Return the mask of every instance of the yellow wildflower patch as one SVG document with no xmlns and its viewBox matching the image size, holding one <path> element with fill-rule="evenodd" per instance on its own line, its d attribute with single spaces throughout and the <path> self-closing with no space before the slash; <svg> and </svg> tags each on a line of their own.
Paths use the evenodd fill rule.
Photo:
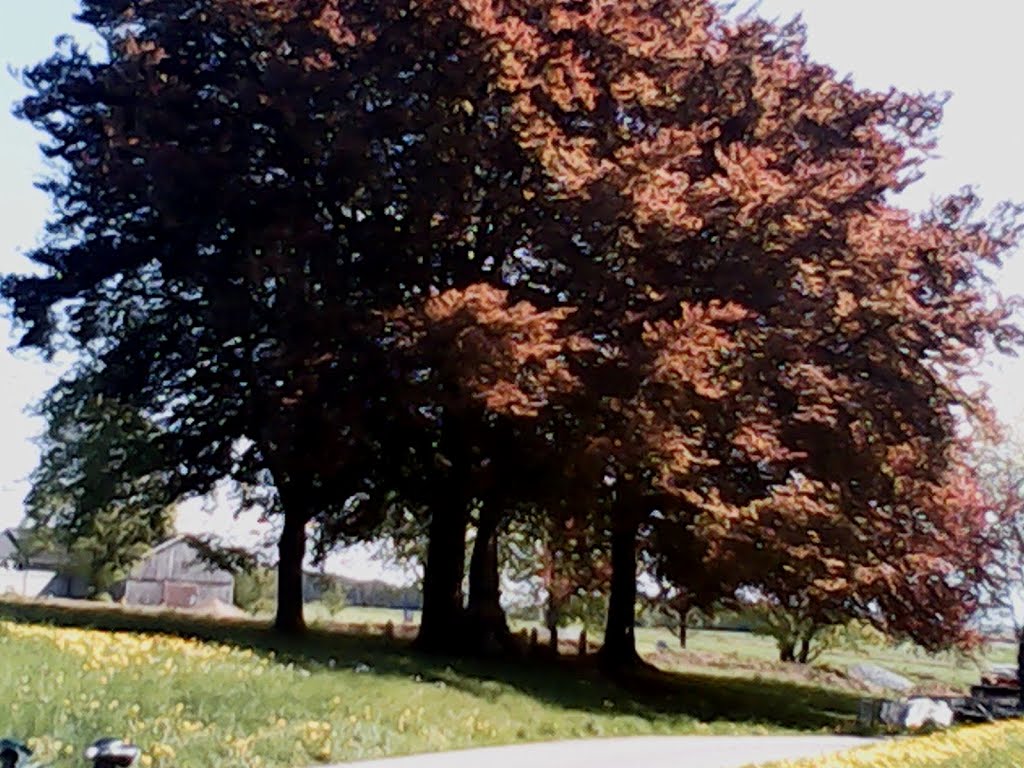
<svg viewBox="0 0 1024 768">
<path fill-rule="evenodd" d="M 956 728 L 927 736 L 898 738 L 847 753 L 797 761 L 787 761 L 773 764 L 772 768 L 1013 768 L 1024 763 L 1024 720 L 1010 720 L 988 725 Z"/>
<path fill-rule="evenodd" d="M 551 739 L 660 734 L 769 732 L 781 728 L 772 722 L 701 721 L 685 711 L 669 712 L 634 702 L 612 703 L 622 692 L 596 679 L 582 683 L 571 673 L 545 672 L 538 692 L 517 683 L 515 671 L 501 670 L 512 679 L 481 680 L 478 673 L 438 667 L 435 662 L 404 655 L 397 665 L 395 646 L 342 637 L 311 637 L 308 654 L 291 661 L 245 645 L 278 642 L 257 627 L 219 629 L 201 625 L 205 635 L 216 631 L 221 643 L 148 632 L 119 632 L 0 621 L 0 700 L 7 705 L 0 715 L 0 733 L 30 740 L 43 764 L 59 768 L 79 766 L 82 748 L 97 737 L 114 736 L 137 744 L 143 751 L 142 768 L 210 768 L 214 766 L 245 766 L 249 768 L 288 768 L 438 750 Z M 854 708 L 856 702 L 822 691 L 821 709 Z M 61 605 L 58 621 L 69 621 L 69 608 Z M 748 699 L 729 692 L 731 707 Z M 771 711 L 791 701 L 776 698 Z M 570 707 L 559 699 L 568 693 L 574 700 Z M 707 694 L 717 693 L 717 683 L 710 682 Z"/>
</svg>

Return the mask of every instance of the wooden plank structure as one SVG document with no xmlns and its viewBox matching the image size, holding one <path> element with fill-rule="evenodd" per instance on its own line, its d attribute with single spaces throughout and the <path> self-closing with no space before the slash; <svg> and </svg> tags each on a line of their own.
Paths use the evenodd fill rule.
<svg viewBox="0 0 1024 768">
<path fill-rule="evenodd" d="M 133 569 L 124 583 L 124 602 L 129 605 L 164 606 L 179 608 L 192 608 L 212 600 L 217 600 L 232 605 L 234 594 L 234 578 L 231 573 L 215 567 L 202 559 L 199 549 L 189 536 L 177 536 L 153 548 Z"/>
</svg>

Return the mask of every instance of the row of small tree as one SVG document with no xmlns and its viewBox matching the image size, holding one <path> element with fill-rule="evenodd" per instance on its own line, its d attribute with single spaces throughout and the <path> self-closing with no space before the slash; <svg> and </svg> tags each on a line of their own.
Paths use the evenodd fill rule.
<svg viewBox="0 0 1024 768">
<path fill-rule="evenodd" d="M 983 350 L 1015 348 L 1021 337 L 987 277 L 1018 239 L 1018 210 L 1006 205 L 983 217 L 973 193 L 962 190 L 919 217 L 900 209 L 892 197 L 914 180 L 940 122 L 941 100 L 928 96 L 862 90 L 806 57 L 802 27 L 730 15 L 708 0 L 598 2 L 594 0 L 263 0 L 83 0 L 81 19 L 99 32 L 107 50 L 91 54 L 64 40 L 52 58 L 24 73 L 30 92 L 17 111 L 49 137 L 43 151 L 57 169 L 44 186 L 56 209 L 43 244 L 30 255 L 40 273 L 8 278 L 3 287 L 30 348 L 72 347 L 80 364 L 45 404 L 53 424 L 82 438 L 92 404 L 115 402 L 105 417 L 126 430 L 131 461 L 44 457 L 35 517 L 73 532 L 98 507 L 130 511 L 202 494 L 227 480 L 280 524 L 277 624 L 284 631 L 303 628 L 301 574 L 311 544 L 320 556 L 342 543 L 388 538 L 424 553 L 422 648 L 466 652 L 505 646 L 508 638 L 498 578 L 507 545 L 529 548 L 553 616 L 579 591 L 609 595 L 603 657 L 613 667 L 633 662 L 638 573 L 644 572 L 682 612 L 728 601 L 742 588 L 816 628 L 856 617 L 931 648 L 970 641 L 969 625 L 1002 508 L 986 495 L 969 468 L 970 436 L 992 427 L 987 400 L 966 383 Z"/>
</svg>

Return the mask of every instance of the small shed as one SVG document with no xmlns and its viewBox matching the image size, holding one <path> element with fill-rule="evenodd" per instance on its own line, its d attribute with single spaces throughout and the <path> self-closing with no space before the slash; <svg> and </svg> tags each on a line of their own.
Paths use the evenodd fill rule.
<svg viewBox="0 0 1024 768">
<path fill-rule="evenodd" d="M 214 600 L 231 605 L 234 597 L 234 576 L 229 572 L 219 568 L 203 559 L 198 543 L 189 536 L 180 535 L 166 541 L 150 550 L 131 571 L 123 586 L 123 602 L 128 605 L 163 606 L 178 608 L 193 608 Z"/>
<path fill-rule="evenodd" d="M 88 581 L 74 573 L 67 553 L 53 547 L 41 547 L 34 543 L 32 532 L 25 529 L 11 528 L 0 532 L 0 594 L 13 594 L 24 597 L 84 597 L 88 592 Z"/>
</svg>

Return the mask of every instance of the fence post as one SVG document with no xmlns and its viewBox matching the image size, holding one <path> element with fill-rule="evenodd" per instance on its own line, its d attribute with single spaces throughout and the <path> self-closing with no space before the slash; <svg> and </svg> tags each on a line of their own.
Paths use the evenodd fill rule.
<svg viewBox="0 0 1024 768">
<path fill-rule="evenodd" d="M 393 621 L 389 620 L 385 625 L 384 630 L 384 636 L 386 640 L 390 641 L 394 639 L 395 633 L 395 626 Z"/>
</svg>

